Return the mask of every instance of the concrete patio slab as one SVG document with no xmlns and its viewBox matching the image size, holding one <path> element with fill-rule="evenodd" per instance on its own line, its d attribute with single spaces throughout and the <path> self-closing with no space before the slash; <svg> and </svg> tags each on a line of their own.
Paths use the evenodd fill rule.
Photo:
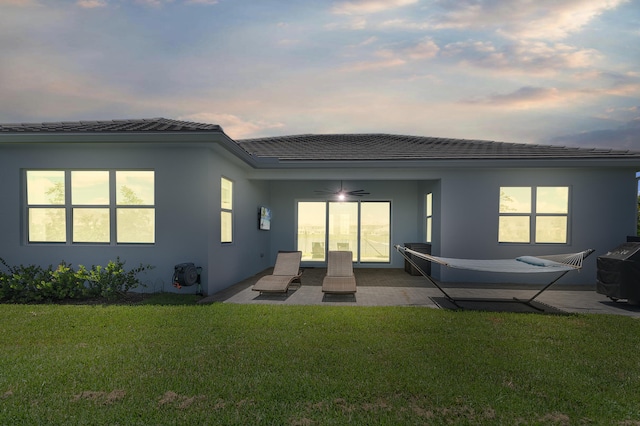
<svg viewBox="0 0 640 426">
<path fill-rule="evenodd" d="M 271 272 L 270 268 L 220 292 L 202 299 L 199 303 L 275 304 L 288 305 L 364 306 L 416 306 L 438 309 L 440 308 L 431 298 L 443 296 L 441 292 L 422 276 L 413 276 L 400 269 L 373 268 L 369 269 L 354 269 L 358 286 L 355 295 L 343 295 L 323 294 L 321 288 L 322 278 L 327 270 L 323 268 L 306 268 L 303 274 L 301 287 L 292 287 L 287 293 L 277 294 L 268 294 L 252 291 L 251 287 L 262 276 Z M 623 315 L 640 318 L 640 306 L 631 305 L 623 301 L 615 302 L 595 291 L 595 286 L 571 286 L 555 285 L 540 295 L 536 300 L 569 313 L 589 313 Z M 446 283 L 442 286 L 452 297 L 487 298 L 530 298 L 539 290 L 539 286 L 511 284 L 463 283 Z"/>
</svg>

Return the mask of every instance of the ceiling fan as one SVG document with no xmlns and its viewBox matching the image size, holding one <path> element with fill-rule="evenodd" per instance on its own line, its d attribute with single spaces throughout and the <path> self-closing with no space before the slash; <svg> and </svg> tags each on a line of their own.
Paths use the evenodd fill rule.
<svg viewBox="0 0 640 426">
<path fill-rule="evenodd" d="M 332 190 L 328 189 L 320 190 L 315 190 L 316 193 L 320 194 L 324 194 L 337 195 L 338 199 L 343 200 L 350 196 L 358 196 L 369 195 L 370 193 L 362 189 L 352 190 L 348 190 L 343 187 L 343 181 L 340 181 L 340 190 Z"/>
</svg>

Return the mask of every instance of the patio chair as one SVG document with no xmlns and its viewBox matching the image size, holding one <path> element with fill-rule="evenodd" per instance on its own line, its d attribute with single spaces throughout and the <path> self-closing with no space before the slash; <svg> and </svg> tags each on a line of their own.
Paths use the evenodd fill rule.
<svg viewBox="0 0 640 426">
<path fill-rule="evenodd" d="M 300 267 L 302 251 L 291 251 L 293 252 L 280 251 L 278 253 L 272 274 L 261 277 L 253 286 L 251 290 L 268 293 L 284 293 L 288 292 L 289 286 L 293 283 L 297 283 L 301 286 L 301 279 L 302 271 Z"/>
<path fill-rule="evenodd" d="M 357 290 L 355 277 L 353 272 L 352 251 L 328 251 L 327 273 L 323 280 L 322 289 L 323 293 L 344 294 L 354 294 Z"/>
</svg>

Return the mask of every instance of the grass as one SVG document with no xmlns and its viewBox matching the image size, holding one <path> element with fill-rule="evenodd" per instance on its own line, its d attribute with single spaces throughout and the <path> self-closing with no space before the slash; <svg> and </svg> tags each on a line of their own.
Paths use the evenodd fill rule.
<svg viewBox="0 0 640 426">
<path fill-rule="evenodd" d="M 0 305 L 0 424 L 113 424 L 139 425 L 192 424 L 266 425 L 419 424 L 609 424 L 640 425 L 640 322 L 629 317 L 601 315 L 547 316 L 543 315 L 445 311 L 408 307 L 344 307 L 212 304 L 194 306 L 195 299 L 158 296 L 136 305 Z"/>
</svg>

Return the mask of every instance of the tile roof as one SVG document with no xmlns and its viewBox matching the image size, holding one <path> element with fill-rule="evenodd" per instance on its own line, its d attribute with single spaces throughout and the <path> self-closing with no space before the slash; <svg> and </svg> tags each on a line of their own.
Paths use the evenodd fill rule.
<svg viewBox="0 0 640 426">
<path fill-rule="evenodd" d="M 370 161 L 443 160 L 472 160 L 477 159 L 490 160 L 583 159 L 588 160 L 617 159 L 640 161 L 640 152 L 618 150 L 510 143 L 488 141 L 380 134 L 304 134 L 297 135 L 248 139 L 235 141 L 225 138 L 229 149 L 257 166 L 299 162 Z M 110 135 L 121 133 L 224 133 L 220 125 L 198 123 L 162 118 L 96 121 L 0 124 L 0 135 L 38 135 L 72 133 L 70 134 L 95 133 Z"/>
<path fill-rule="evenodd" d="M 600 159 L 612 158 L 640 159 L 640 152 L 605 149 L 592 149 L 545 145 L 522 144 L 475 140 L 454 139 L 383 134 L 307 134 L 301 135 L 249 139 L 235 141 L 252 156 L 277 158 L 282 161 L 341 161 L 426 160 L 449 159 L 453 160 L 468 159 Z"/>
<path fill-rule="evenodd" d="M 0 134 L 7 133 L 47 133 L 52 132 L 85 133 L 105 132 L 109 133 L 116 132 L 192 132 L 213 131 L 222 132 L 222 128 L 214 124 L 205 124 L 160 118 L 155 118 L 151 119 L 140 119 L 96 121 L 61 122 L 39 123 L 30 123 L 0 124 Z"/>
</svg>

